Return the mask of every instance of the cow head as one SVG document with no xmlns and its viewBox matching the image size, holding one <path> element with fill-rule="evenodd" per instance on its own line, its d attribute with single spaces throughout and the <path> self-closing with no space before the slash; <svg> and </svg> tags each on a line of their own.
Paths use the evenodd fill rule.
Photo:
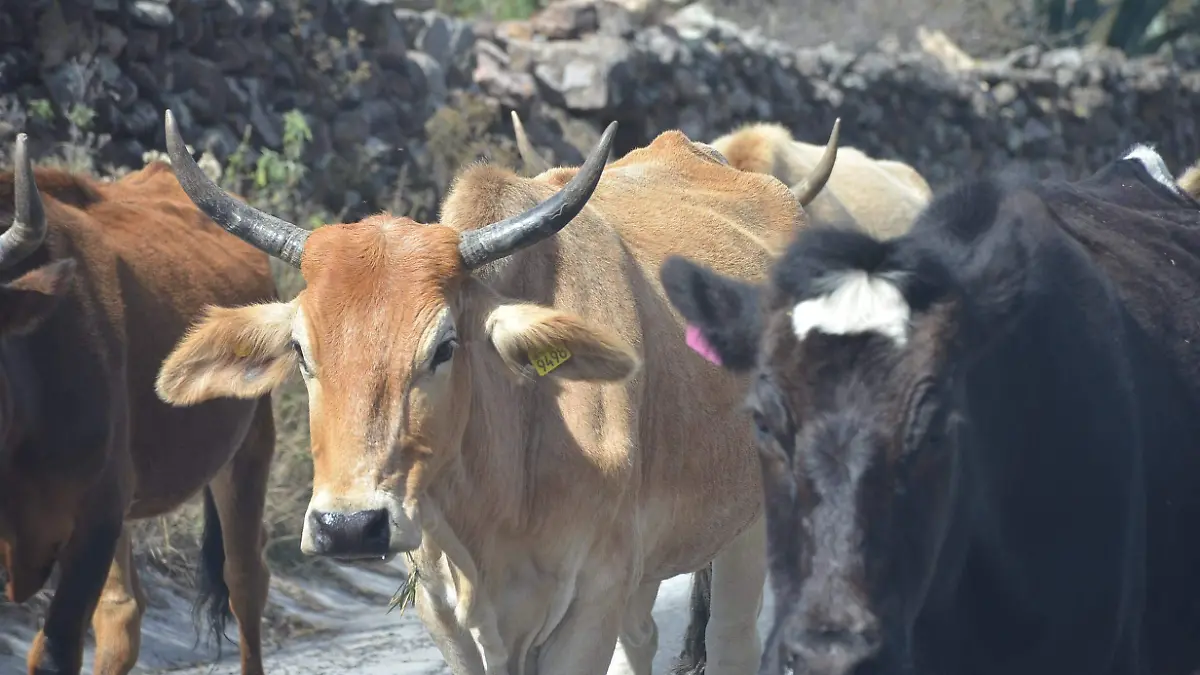
<svg viewBox="0 0 1200 675">
<path fill-rule="evenodd" d="M 313 495 L 305 519 L 301 547 L 305 553 L 345 559 L 378 558 L 415 549 L 421 541 L 426 490 L 440 471 L 456 460 L 472 404 L 472 381 L 500 371 L 507 377 L 597 381 L 624 381 L 639 367 L 635 351 L 611 330 L 562 311 L 502 297 L 471 272 L 555 234 L 581 211 L 598 183 L 617 126 L 612 123 L 576 176 L 558 193 L 524 213 L 468 232 L 379 214 L 357 223 L 322 227 L 311 233 L 235 200 L 206 178 L 189 155 L 167 111 L 167 144 L 178 181 L 192 200 L 216 222 L 258 248 L 299 268 L 307 286 L 292 302 L 212 309 L 193 327 L 162 365 L 157 382 L 159 396 L 171 404 L 187 405 L 220 396 L 257 397 L 277 386 L 293 368 L 299 368 L 308 387 L 314 476 Z"/>
<path fill-rule="evenodd" d="M 880 242 L 859 231 L 815 228 L 800 232 L 763 286 L 728 278 L 683 258 L 669 258 L 659 271 L 670 300 L 689 324 L 689 343 L 708 360 L 750 377 L 747 401 L 761 458 L 768 523 L 771 573 L 777 597 L 795 599 L 780 609 L 764 654 L 763 673 L 779 674 L 787 664 L 812 675 L 842 675 L 870 663 L 904 671 L 914 619 L 927 594 L 955 505 L 959 469 L 956 394 L 963 313 L 961 299 L 944 267 L 932 254 L 919 251 L 909 238 Z"/>
<path fill-rule="evenodd" d="M 8 573 L 7 595 L 13 602 L 23 602 L 44 585 L 49 576 L 59 549 L 70 535 L 73 507 L 55 491 L 42 483 L 40 477 L 54 472 L 35 471 L 38 457 L 17 457 L 17 450 L 25 437 L 18 411 L 29 374 L 19 352 L 14 351 L 12 342 L 33 334 L 51 314 L 71 287 L 75 270 L 75 260 L 67 258 L 25 270 L 0 285 L 0 562 Z M 0 270 L 12 269 L 40 247 L 46 236 L 46 218 L 26 148 L 26 134 L 19 134 L 16 141 L 12 185 L 14 200 L 12 224 L 0 235 Z M 49 490 L 55 499 L 42 498 Z"/>
</svg>

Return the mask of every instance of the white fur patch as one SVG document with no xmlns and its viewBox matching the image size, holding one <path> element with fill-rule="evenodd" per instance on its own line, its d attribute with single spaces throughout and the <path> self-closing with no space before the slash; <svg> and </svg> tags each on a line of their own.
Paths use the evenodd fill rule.
<svg viewBox="0 0 1200 675">
<path fill-rule="evenodd" d="M 862 270 L 838 274 L 831 292 L 823 296 L 798 303 L 792 311 L 792 324 L 797 337 L 802 340 L 812 331 L 838 335 L 874 332 L 891 337 L 899 347 L 907 342 L 909 327 L 910 309 L 899 288 L 886 278 L 870 275 Z"/>
<path fill-rule="evenodd" d="M 1122 159 L 1132 159 L 1140 162 L 1155 180 L 1174 192 L 1179 193 L 1180 189 L 1177 183 L 1171 175 L 1169 169 L 1161 156 L 1149 144 L 1135 144 Z"/>
</svg>

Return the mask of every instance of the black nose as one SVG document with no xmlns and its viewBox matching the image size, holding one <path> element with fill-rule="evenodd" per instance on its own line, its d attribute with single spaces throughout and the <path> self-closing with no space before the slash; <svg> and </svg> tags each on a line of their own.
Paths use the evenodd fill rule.
<svg viewBox="0 0 1200 675">
<path fill-rule="evenodd" d="M 310 525 L 312 532 L 312 540 L 315 554 L 334 557 L 379 557 L 388 553 L 390 537 L 389 520 L 387 510 L 375 510 L 348 512 L 311 512 L 310 517 Z"/>
</svg>

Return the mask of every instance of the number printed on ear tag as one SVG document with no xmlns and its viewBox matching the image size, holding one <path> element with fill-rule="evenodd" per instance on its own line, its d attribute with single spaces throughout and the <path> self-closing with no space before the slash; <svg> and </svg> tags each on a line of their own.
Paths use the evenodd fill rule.
<svg viewBox="0 0 1200 675">
<path fill-rule="evenodd" d="M 529 355 L 530 362 L 535 368 L 540 376 L 544 376 L 558 367 L 572 357 L 571 352 L 564 346 L 550 348 L 540 352 L 531 352 Z"/>
</svg>

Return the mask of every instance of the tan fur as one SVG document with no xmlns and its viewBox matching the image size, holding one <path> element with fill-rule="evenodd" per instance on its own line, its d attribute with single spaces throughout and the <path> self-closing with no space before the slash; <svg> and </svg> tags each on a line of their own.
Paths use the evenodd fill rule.
<svg viewBox="0 0 1200 675">
<path fill-rule="evenodd" d="M 500 356 L 511 369 L 532 378 L 537 377 L 536 370 L 528 364 L 530 356 L 552 348 L 567 348 L 572 355 L 554 371 L 556 376 L 565 379 L 591 381 L 623 381 L 632 376 L 640 365 L 639 358 L 631 347 L 602 325 L 584 321 L 576 316 L 534 304 L 510 304 L 499 306 L 487 315 L 485 329 L 492 344 Z"/>
<path fill-rule="evenodd" d="M 628 597 L 643 597 L 661 580 L 700 568 L 755 523 L 761 512 L 760 468 L 740 408 L 743 385 L 685 347 L 683 322 L 666 299 L 656 271 L 667 254 L 683 254 L 742 278 L 763 278 L 772 255 L 805 221 L 790 190 L 772 176 L 738 171 L 675 130 L 609 164 L 589 204 L 561 233 L 469 275 L 461 267 L 457 234 L 517 214 L 551 196 L 577 172 L 561 167 L 527 179 L 498 166 L 472 166 L 459 175 L 443 204 L 441 225 L 426 225 L 388 216 L 320 228 L 310 235 L 301 268 L 308 286 L 294 302 L 296 333 L 316 371 L 309 382 L 315 509 L 375 509 L 386 494 L 394 528 L 412 518 L 424 532 L 418 559 L 424 577 L 417 608 L 449 661 L 466 663 L 465 672 L 603 674 L 619 635 Z M 241 392 L 236 374 L 215 368 L 242 333 L 237 319 L 214 314 L 200 324 L 166 363 L 159 382 L 202 382 L 195 390 L 168 385 L 163 392 L 186 402 Z M 710 674 L 749 672 L 757 667 L 752 600 L 715 607 L 714 624 L 723 638 L 710 646 Z M 530 372 L 523 350 L 565 343 L 574 356 L 544 378 Z M 461 343 L 449 367 L 427 369 L 447 311 Z M 762 588 L 762 551 L 740 561 L 751 595 Z M 454 586 L 459 605 L 449 605 L 449 584 Z"/>
<path fill-rule="evenodd" d="M 853 223 L 875 236 L 888 238 L 904 233 L 932 196 L 929 184 L 907 164 L 893 160 L 874 159 L 854 148 L 840 147 L 832 174 L 824 189 L 804 208 L 813 222 L 834 223 Z M 817 163 L 824 150 L 823 146 L 795 141 L 787 128 L 775 123 L 752 123 L 711 142 L 713 146 L 726 157 L 731 165 L 744 171 L 771 174 L 792 187 L 803 180 Z"/>
<path fill-rule="evenodd" d="M 218 508 L 238 515 L 226 517 L 223 539 L 231 602 L 239 622 L 243 674 L 261 675 L 260 624 L 269 576 L 261 556 L 261 514 L 274 439 L 269 395 L 247 401 L 224 400 L 184 409 L 167 406 L 154 395 L 154 379 L 159 365 L 205 306 L 255 303 L 275 297 L 267 257 L 207 220 L 180 188 L 168 164 L 154 163 L 109 184 L 61 171 L 36 169 L 34 177 L 44 203 L 49 233 L 44 246 L 22 261 L 0 287 L 0 335 L 10 359 L 0 373 L 0 562 L 8 570 L 8 597 L 22 601 L 43 586 L 50 563 L 57 562 L 63 573 L 48 612 L 55 617 L 37 637 L 28 657 L 30 672 L 79 672 L 89 617 L 97 638 L 94 672 L 122 675 L 137 661 L 141 613 L 147 609 L 131 568 L 128 537 L 121 538 L 124 520 L 160 516 L 192 498 L 206 485 L 212 486 Z M 13 174 L 0 172 L 0 224 L 12 221 Z M 27 405 L 15 407 L 13 397 L 24 397 Z"/>
<path fill-rule="evenodd" d="M 1200 161 L 1198 161 L 1182 173 L 1177 182 L 1179 186 L 1189 195 L 1195 199 L 1200 199 Z"/>
</svg>

